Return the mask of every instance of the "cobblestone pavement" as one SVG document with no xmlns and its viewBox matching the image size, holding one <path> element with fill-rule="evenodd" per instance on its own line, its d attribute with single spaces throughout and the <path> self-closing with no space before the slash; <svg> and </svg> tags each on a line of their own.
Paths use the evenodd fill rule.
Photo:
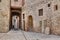
<svg viewBox="0 0 60 40">
<path fill-rule="evenodd" d="M 15 30 L 12 30 L 7 33 L 0 33 L 0 40 L 60 40 L 60 36 L 50 35 L 43 34 L 39 33 L 31 32 L 27 32 L 19 30 L 13 31 Z"/>
</svg>

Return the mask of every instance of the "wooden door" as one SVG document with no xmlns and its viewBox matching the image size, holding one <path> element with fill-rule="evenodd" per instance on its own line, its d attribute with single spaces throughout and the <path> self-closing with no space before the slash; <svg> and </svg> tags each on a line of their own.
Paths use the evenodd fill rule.
<svg viewBox="0 0 60 40">
<path fill-rule="evenodd" d="M 28 19 L 28 31 L 33 31 L 33 20 L 32 16 L 29 16 Z"/>
</svg>

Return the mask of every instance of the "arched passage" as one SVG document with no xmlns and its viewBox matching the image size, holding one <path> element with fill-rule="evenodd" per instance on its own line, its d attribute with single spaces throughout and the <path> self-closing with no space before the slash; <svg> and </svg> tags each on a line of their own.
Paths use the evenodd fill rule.
<svg viewBox="0 0 60 40">
<path fill-rule="evenodd" d="M 28 29 L 27 27 L 28 31 L 33 31 L 33 18 L 30 14 L 30 16 L 28 16 Z"/>
<path fill-rule="evenodd" d="M 21 29 L 21 14 L 19 10 L 13 10 L 11 11 L 10 20 L 10 25 L 9 29 Z"/>
</svg>

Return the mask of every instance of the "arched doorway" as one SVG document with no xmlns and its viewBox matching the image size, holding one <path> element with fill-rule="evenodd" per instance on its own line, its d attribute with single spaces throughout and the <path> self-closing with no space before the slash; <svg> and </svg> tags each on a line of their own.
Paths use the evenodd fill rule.
<svg viewBox="0 0 60 40">
<path fill-rule="evenodd" d="M 21 15 L 20 11 L 16 10 L 12 10 L 10 17 L 10 29 L 9 27 L 10 31 L 12 29 L 18 30 L 16 29 L 21 29 Z"/>
<path fill-rule="evenodd" d="M 33 18 L 30 14 L 30 16 L 28 16 L 28 29 L 27 27 L 28 31 L 33 31 Z"/>
</svg>

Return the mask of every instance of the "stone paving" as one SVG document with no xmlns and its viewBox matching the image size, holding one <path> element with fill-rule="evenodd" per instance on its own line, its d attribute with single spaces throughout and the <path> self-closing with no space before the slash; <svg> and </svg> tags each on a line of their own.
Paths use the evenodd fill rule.
<svg viewBox="0 0 60 40">
<path fill-rule="evenodd" d="M 7 33 L 0 33 L 0 40 L 60 40 L 60 36 L 52 35 L 48 35 L 39 33 L 31 32 L 27 32 L 20 30 L 14 30 L 16 31 L 12 30 Z"/>
</svg>

